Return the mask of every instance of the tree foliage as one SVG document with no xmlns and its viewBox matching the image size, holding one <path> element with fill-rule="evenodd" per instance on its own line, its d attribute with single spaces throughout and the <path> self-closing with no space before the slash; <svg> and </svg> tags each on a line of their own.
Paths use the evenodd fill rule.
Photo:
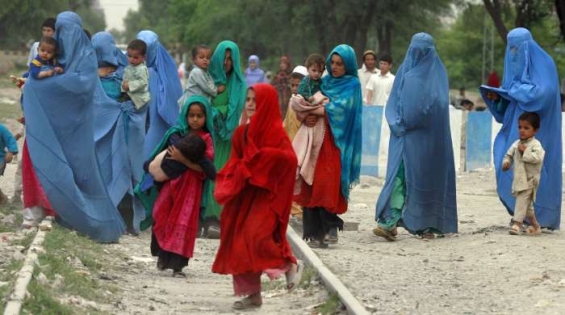
<svg viewBox="0 0 565 315">
<path fill-rule="evenodd" d="M 483 0 L 484 5 L 486 10 L 491 17 L 498 33 L 502 40 L 506 43 L 506 38 L 508 31 L 507 25 L 509 24 L 515 27 L 520 27 L 531 28 L 539 24 L 545 19 L 551 16 L 554 9 L 554 5 L 558 5 L 560 1 L 540 0 Z M 513 20 L 513 24 L 507 23 L 505 23 L 504 19 L 509 20 Z"/>
<path fill-rule="evenodd" d="M 47 1 L 31 0 L 23 0 L 19 1 L 7 0 L 0 0 L 0 46 L 4 49 L 24 49 L 30 41 L 39 39 L 41 35 L 41 25 L 46 18 L 51 17 L 55 17 L 59 13 L 68 10 L 75 11 L 82 17 L 83 23 L 83 27 L 89 30 L 93 33 L 104 29 L 105 25 L 104 16 L 91 10 L 92 0 L 51 0 Z"/>
<path fill-rule="evenodd" d="M 161 42 L 170 48 L 187 51 L 195 44 L 206 43 L 212 46 L 223 40 L 228 39 L 235 41 L 242 51 L 242 56 L 257 54 L 262 60 L 262 65 L 273 66 L 280 55 L 288 55 L 297 63 L 301 63 L 311 53 L 327 54 L 336 44 L 345 43 L 354 47 L 358 54 L 367 49 L 373 49 L 383 53 L 391 53 L 397 61 L 405 53 L 406 45 L 414 33 L 424 30 L 433 34 L 440 24 L 440 18 L 449 15 L 452 9 L 451 4 L 461 2 L 461 0 L 355 0 L 343 1 L 331 0 L 309 1 L 289 0 L 285 1 L 265 0 L 209 0 L 205 1 L 191 0 L 165 0 L 157 2 L 146 0 L 139 0 L 139 11 L 130 11 L 125 21 L 126 26 L 125 35 L 126 41 L 132 40 L 140 29 L 150 29 L 159 34 Z"/>
<path fill-rule="evenodd" d="M 491 16 L 485 15 L 486 9 L 481 3 L 462 7 L 462 11 L 452 25 L 443 29 L 437 38 L 438 51 L 448 71 L 451 88 L 465 87 L 469 90 L 474 89 L 480 85 L 486 83 L 486 78 L 482 78 L 483 48 L 485 41 L 489 45 L 490 36 L 484 34 L 484 28 L 496 28 Z M 565 71 L 565 45 L 560 34 L 560 23 L 556 15 L 550 15 L 530 22 L 528 27 L 537 43 L 554 59 L 559 73 Z M 496 70 L 502 77 L 506 44 L 500 35 L 494 37 L 494 68 L 487 71 Z M 514 7 L 506 7 L 507 12 L 500 17 L 503 25 L 512 25 L 516 20 L 516 14 L 513 13 Z"/>
</svg>

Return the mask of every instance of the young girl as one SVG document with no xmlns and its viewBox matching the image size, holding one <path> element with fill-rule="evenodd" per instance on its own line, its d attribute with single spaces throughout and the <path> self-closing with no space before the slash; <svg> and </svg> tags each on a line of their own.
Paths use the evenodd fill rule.
<svg viewBox="0 0 565 315">
<path fill-rule="evenodd" d="M 205 97 L 195 95 L 186 100 L 179 117 L 177 124 L 169 129 L 160 143 L 154 151 L 151 157 L 153 159 L 166 148 L 171 146 L 170 152 L 171 158 L 184 163 L 189 168 L 181 176 L 164 182 L 159 191 L 153 206 L 153 233 L 151 245 L 151 254 L 158 257 L 157 267 L 161 270 L 173 269 L 173 276 L 186 276 L 181 270 L 188 265 L 188 260 L 192 257 L 197 234 L 203 182 L 206 178 L 198 164 L 185 160 L 177 149 L 171 149 L 175 138 L 184 136 L 189 133 L 200 136 L 206 143 L 206 158 L 213 159 L 213 143 L 209 131 L 211 127 L 211 121 L 207 119 L 209 104 Z M 144 197 L 138 190 L 138 196 Z"/>
<path fill-rule="evenodd" d="M 212 270 L 216 273 L 233 275 L 235 295 L 247 297 L 232 304 L 235 310 L 261 307 L 261 274 L 264 272 L 272 279 L 286 273 L 287 278 L 287 288 L 290 292 L 298 283 L 303 267 L 296 260 L 286 239 L 286 232 L 292 200 L 294 180 L 294 172 L 297 166 L 297 160 L 288 137 L 283 128 L 275 88 L 267 84 L 254 84 L 248 91 L 244 112 L 249 119 L 249 124 L 239 126 L 235 131 L 232 140 L 232 151 L 228 163 L 218 174 L 216 189 L 214 195 L 219 203 L 224 205 L 220 221 L 221 225 L 220 244 Z"/>
</svg>

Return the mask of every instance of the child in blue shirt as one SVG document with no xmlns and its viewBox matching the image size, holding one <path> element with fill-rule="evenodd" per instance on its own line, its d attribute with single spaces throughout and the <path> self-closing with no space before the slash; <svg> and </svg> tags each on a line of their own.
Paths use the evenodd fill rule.
<svg viewBox="0 0 565 315">
<path fill-rule="evenodd" d="M 60 74 L 64 71 L 62 67 L 58 64 L 56 60 L 57 42 L 54 38 L 48 37 L 44 37 L 40 40 L 38 50 L 38 54 L 31 62 L 29 66 L 29 75 L 35 79 L 41 79 L 52 76 L 56 74 Z"/>
</svg>

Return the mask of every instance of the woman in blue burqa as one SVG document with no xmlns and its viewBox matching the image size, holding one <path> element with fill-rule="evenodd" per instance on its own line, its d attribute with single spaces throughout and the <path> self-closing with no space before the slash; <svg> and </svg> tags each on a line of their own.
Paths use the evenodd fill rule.
<svg viewBox="0 0 565 315">
<path fill-rule="evenodd" d="M 137 39 L 143 40 L 147 44 L 146 57 L 146 64 L 149 70 L 149 91 L 151 95 L 151 99 L 148 104 L 148 122 L 149 124 L 145 140 L 143 156 L 145 160 L 149 158 L 154 150 L 170 127 L 176 124 L 179 113 L 178 99 L 182 96 L 182 88 L 175 63 L 173 59 L 159 41 L 158 35 L 151 31 L 147 30 L 143 30 L 137 34 Z"/>
<path fill-rule="evenodd" d="M 386 180 L 376 205 L 376 219 L 379 226 L 373 230 L 374 234 L 390 241 L 395 241 L 398 226 L 403 227 L 411 233 L 427 238 L 433 238 L 435 234 L 456 233 L 458 224 L 456 202 L 455 168 L 450 130 L 449 113 L 449 88 L 446 70 L 436 51 L 433 38 L 427 33 L 418 33 L 413 36 L 404 61 L 398 70 L 385 112 L 386 118 L 391 130 Z"/>
<path fill-rule="evenodd" d="M 546 153 L 541 173 L 541 177 L 534 204 L 536 217 L 543 228 L 558 229 L 560 225 L 562 194 L 562 123 L 560 94 L 557 70 L 552 58 L 534 41 L 530 32 L 523 28 L 516 28 L 507 35 L 507 46 L 505 56 L 503 81 L 501 88 L 495 87 L 481 86 L 480 91 L 495 120 L 503 125 L 495 139 L 493 152 L 499 198 L 512 216 L 516 200 L 511 191 L 513 176 L 513 172 L 502 172 L 502 165 L 503 157 L 513 142 L 519 138 L 518 125 L 518 117 L 524 112 L 536 112 L 541 118 L 540 128 L 535 137 L 541 142 Z"/>
<path fill-rule="evenodd" d="M 100 32 L 91 37 L 98 61 L 98 75 L 100 79 L 100 84 L 96 86 L 94 97 L 94 133 L 96 144 L 96 153 L 100 164 L 103 180 L 114 205 L 119 208 L 131 232 L 135 233 L 139 232 L 139 226 L 145 215 L 145 212 L 140 202 L 132 202 L 133 188 L 140 181 L 143 174 L 143 167 L 144 157 L 138 150 L 143 147 L 145 138 L 145 125 L 148 105 L 136 110 L 131 100 L 123 101 L 121 87 L 124 68 L 128 65 L 127 57 L 116 46 L 113 36 L 108 32 Z"/>
<path fill-rule="evenodd" d="M 83 31 L 81 18 L 74 12 L 62 12 L 57 17 L 55 36 L 58 44 L 58 62 L 63 65 L 64 73 L 39 80 L 29 78 L 24 89 L 25 96 L 23 104 L 26 119 L 27 143 L 34 169 L 49 201 L 62 223 L 101 242 L 116 242 L 125 229 L 124 223 L 112 201 L 103 182 L 98 161 L 95 152 L 93 109 L 93 101 L 96 88 L 100 83 L 97 74 L 97 62 L 95 53 L 90 41 Z"/>
</svg>

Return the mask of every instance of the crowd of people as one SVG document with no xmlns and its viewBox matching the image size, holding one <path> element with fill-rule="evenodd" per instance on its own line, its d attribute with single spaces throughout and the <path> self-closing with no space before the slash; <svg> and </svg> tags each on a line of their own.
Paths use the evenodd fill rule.
<svg viewBox="0 0 565 315">
<path fill-rule="evenodd" d="M 26 134 L 22 158 L 24 227 L 36 227 L 45 215 L 55 215 L 60 223 L 101 242 L 115 242 L 125 233 L 138 234 L 141 230 L 152 229 L 151 251 L 160 270 L 172 269 L 173 276 L 186 276 L 182 270 L 193 256 L 197 237 L 220 238 L 212 272 L 233 275 L 235 295 L 246 297 L 233 303 L 235 310 L 261 306 L 261 275 L 265 273 L 272 279 L 285 274 L 289 292 L 296 287 L 304 266 L 294 256 L 285 235 L 290 216 L 298 217 L 303 225 L 303 237 L 311 247 L 326 248 L 339 242 L 338 234 L 345 224 L 339 216 L 347 211 L 351 188 L 360 181 L 363 106 L 383 105 L 390 136 L 386 182 L 376 204 L 374 235 L 395 242 L 398 226 L 424 239 L 458 231 L 454 161 L 449 121 L 449 78 L 429 33 L 415 33 L 395 77 L 392 73 L 392 57 L 369 50 L 362 55 L 363 66 L 359 69 L 355 49 L 345 44 L 338 45 L 326 56 L 311 54 L 303 65 L 293 68 L 287 55 L 280 58 L 280 68 L 270 83 L 259 66 L 259 56 L 249 56 L 247 70 L 241 67 L 239 45 L 226 39 L 213 48 L 196 44 L 191 53 L 194 66 L 183 89 L 174 61 L 153 31 L 142 30 L 122 54 L 110 33 L 100 32 L 88 37 L 76 12 L 64 12 L 43 24 L 43 38 L 32 48 L 28 78 L 20 80 Z M 539 235 L 542 228 L 559 229 L 561 202 L 561 140 L 561 120 L 557 74 L 552 59 L 537 45 L 525 28 L 510 31 L 502 85 L 480 87 L 491 113 L 503 125 L 494 145 L 498 192 L 504 205 L 514 217 L 509 233 Z M 2 159 L 6 164 L 18 150 L 16 141 L 2 125 Z"/>
</svg>

